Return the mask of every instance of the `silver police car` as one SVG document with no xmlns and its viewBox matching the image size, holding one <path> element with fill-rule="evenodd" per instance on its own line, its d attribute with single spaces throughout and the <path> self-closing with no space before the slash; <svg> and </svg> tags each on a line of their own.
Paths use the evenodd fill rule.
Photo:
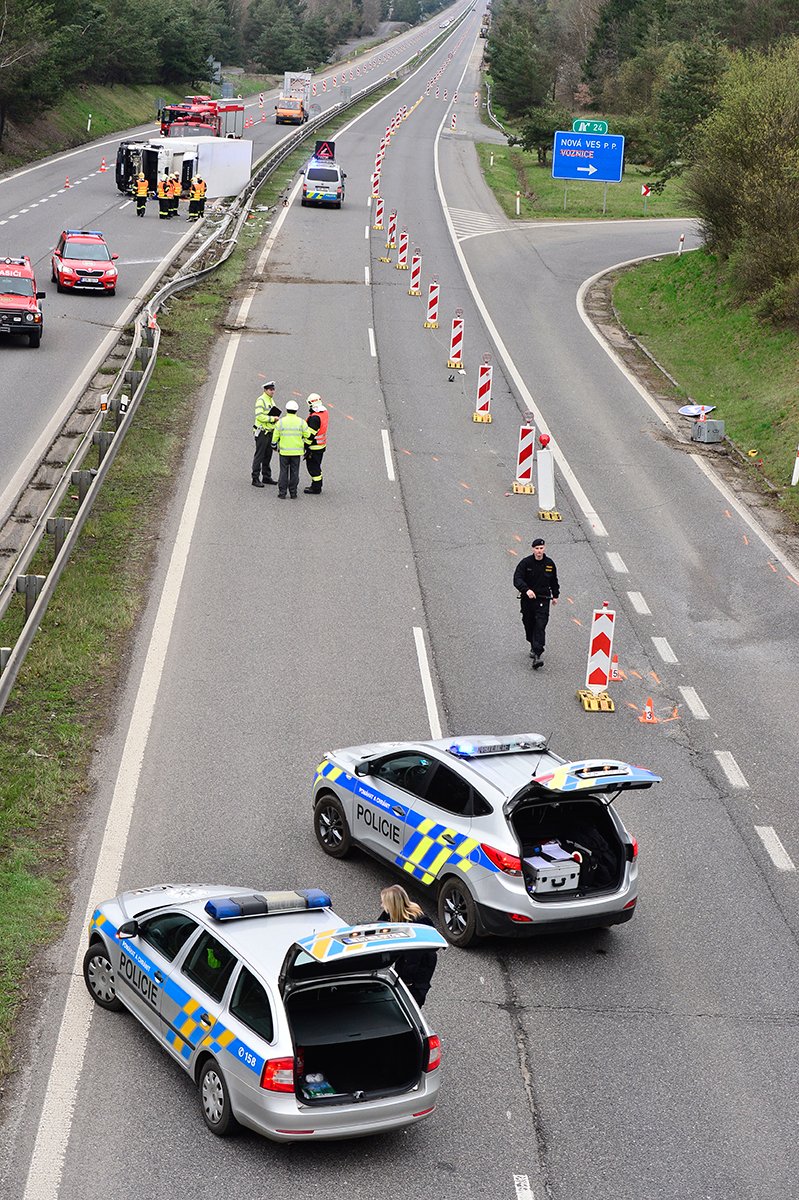
<svg viewBox="0 0 799 1200">
<path fill-rule="evenodd" d="M 447 940 L 463 948 L 484 934 L 519 935 L 617 925 L 633 917 L 638 891 L 638 847 L 611 804 L 622 791 L 649 787 L 661 778 L 644 769 L 613 760 L 566 761 L 549 751 L 547 739 L 537 733 L 498 737 L 483 736 L 412 743 L 385 743 L 357 746 L 329 752 L 316 770 L 313 787 L 314 826 L 317 839 L 325 853 L 342 859 L 355 844 L 438 893 L 438 915 Z"/>
<path fill-rule="evenodd" d="M 90 995 L 103 1010 L 129 1009 L 197 1084 L 205 1125 L 219 1137 L 235 1130 L 237 1122 L 278 1141 L 352 1138 L 411 1125 L 433 1113 L 439 1088 L 441 1045 L 391 964 L 396 956 L 445 948 L 445 941 L 431 926 L 402 924 L 347 925 L 332 911 L 330 897 L 315 889 L 286 892 L 257 892 L 244 888 L 167 885 L 128 891 L 99 905 L 91 918 L 83 971 Z"/>
</svg>

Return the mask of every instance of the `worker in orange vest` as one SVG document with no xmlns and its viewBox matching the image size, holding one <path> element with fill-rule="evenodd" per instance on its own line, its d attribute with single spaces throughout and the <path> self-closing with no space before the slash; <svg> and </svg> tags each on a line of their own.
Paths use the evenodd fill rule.
<svg viewBox="0 0 799 1200">
<path fill-rule="evenodd" d="M 188 221 L 196 221 L 199 217 L 199 206 L 202 194 L 201 189 L 200 182 L 197 177 L 193 178 L 190 186 L 189 197 Z"/>
<path fill-rule="evenodd" d="M 165 172 L 164 176 L 158 180 L 157 189 L 157 196 L 159 204 L 159 219 L 168 219 L 170 202 L 171 185 L 168 173 Z"/>
<path fill-rule="evenodd" d="M 206 197 L 207 188 L 207 184 L 201 177 L 197 177 L 197 183 L 200 190 L 198 213 L 199 218 L 204 217 Z"/>
<path fill-rule="evenodd" d="M 138 217 L 144 217 L 149 187 L 147 179 L 143 173 L 139 173 L 134 185 L 134 192 L 136 200 L 136 209 Z"/>
<path fill-rule="evenodd" d="M 304 494 L 321 494 L 323 482 L 322 462 L 327 444 L 327 433 L 329 414 L 319 394 L 311 393 L 307 399 L 309 410 L 307 424 L 314 434 L 313 442 L 306 448 L 305 459 L 311 481 L 310 485 L 304 489 Z"/>
</svg>

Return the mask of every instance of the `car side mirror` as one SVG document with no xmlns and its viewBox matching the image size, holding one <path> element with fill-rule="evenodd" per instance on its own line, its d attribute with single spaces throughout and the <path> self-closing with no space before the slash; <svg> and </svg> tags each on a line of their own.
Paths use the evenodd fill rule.
<svg viewBox="0 0 799 1200">
<path fill-rule="evenodd" d="M 36 293 L 36 298 L 39 299 L 43 299 L 47 296 L 45 291 L 39 291 L 37 292 Z"/>
<path fill-rule="evenodd" d="M 135 919 L 124 923 L 117 929 L 117 937 L 119 941 L 138 936 L 138 923 Z"/>
<path fill-rule="evenodd" d="M 111 258 L 112 258 L 113 261 L 118 260 L 119 256 L 118 254 L 112 254 Z"/>
<path fill-rule="evenodd" d="M 347 174 L 343 172 L 342 173 L 342 179 L 346 179 L 347 178 Z"/>
<path fill-rule="evenodd" d="M 354 774 L 358 777 L 364 777 L 369 775 L 370 771 L 370 764 L 367 759 L 356 764 L 354 768 Z"/>
</svg>

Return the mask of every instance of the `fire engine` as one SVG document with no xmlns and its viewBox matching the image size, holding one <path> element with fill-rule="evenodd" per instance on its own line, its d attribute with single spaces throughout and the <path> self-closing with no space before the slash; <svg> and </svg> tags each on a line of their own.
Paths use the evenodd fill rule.
<svg viewBox="0 0 799 1200">
<path fill-rule="evenodd" d="M 43 325 L 43 316 L 41 306 L 38 302 L 45 297 L 45 292 L 36 290 L 34 270 L 28 256 L 0 258 L 0 334 L 27 334 L 31 348 L 39 348 Z"/>
<path fill-rule="evenodd" d="M 165 105 L 160 114 L 162 136 L 181 137 L 211 136 L 233 138 L 241 138 L 244 130 L 244 105 L 238 101 L 217 101 L 205 96 L 187 96 L 181 103 Z"/>
</svg>

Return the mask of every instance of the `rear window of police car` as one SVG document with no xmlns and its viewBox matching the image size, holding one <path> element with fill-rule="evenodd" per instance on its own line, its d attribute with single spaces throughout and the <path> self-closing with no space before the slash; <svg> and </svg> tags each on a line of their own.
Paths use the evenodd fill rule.
<svg viewBox="0 0 799 1200">
<path fill-rule="evenodd" d="M 324 182 L 338 182 L 339 177 L 337 169 L 315 167 L 317 168 L 309 168 L 306 174 L 306 178 L 311 181 Z"/>
</svg>

